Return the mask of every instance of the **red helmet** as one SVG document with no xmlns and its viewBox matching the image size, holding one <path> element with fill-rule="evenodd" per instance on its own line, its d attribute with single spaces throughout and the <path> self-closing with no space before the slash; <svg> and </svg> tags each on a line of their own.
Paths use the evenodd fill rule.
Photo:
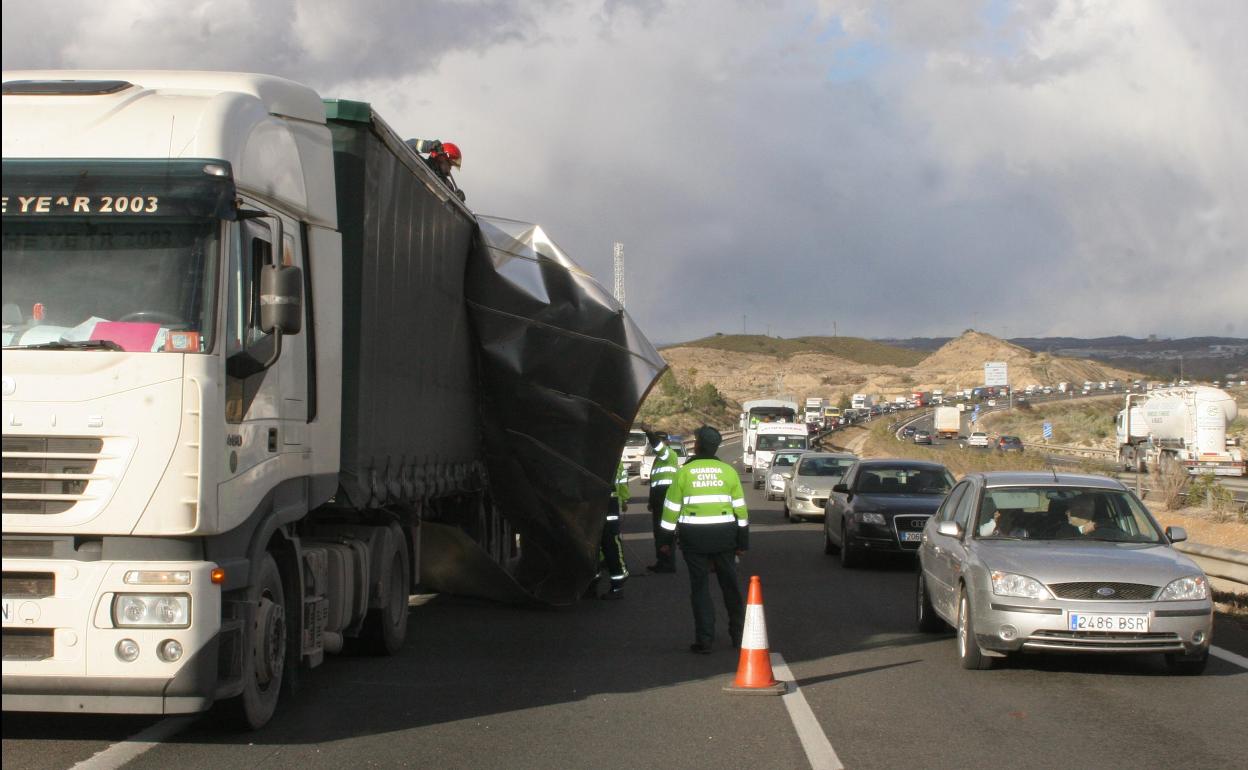
<svg viewBox="0 0 1248 770">
<path fill-rule="evenodd" d="M 434 158 L 440 155 L 444 155 L 451 164 L 457 168 L 462 166 L 462 155 L 457 145 L 449 142 L 443 142 L 441 148 L 440 152 L 436 151 L 431 153 L 429 157 Z"/>
</svg>

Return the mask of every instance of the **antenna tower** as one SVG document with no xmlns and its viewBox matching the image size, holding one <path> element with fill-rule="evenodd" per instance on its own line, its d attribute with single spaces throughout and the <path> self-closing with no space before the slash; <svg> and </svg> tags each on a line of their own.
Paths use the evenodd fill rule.
<svg viewBox="0 0 1248 770">
<path fill-rule="evenodd" d="M 614 242 L 613 246 L 614 284 L 613 296 L 623 308 L 625 304 L 624 263 L 623 245 L 621 242 Z"/>
</svg>

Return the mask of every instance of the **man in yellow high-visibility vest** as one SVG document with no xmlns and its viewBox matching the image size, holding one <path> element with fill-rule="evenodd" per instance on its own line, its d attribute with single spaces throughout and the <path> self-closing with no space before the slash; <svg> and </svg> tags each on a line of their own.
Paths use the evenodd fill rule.
<svg viewBox="0 0 1248 770">
<path fill-rule="evenodd" d="M 660 533 L 660 548 L 669 553 L 677 536 L 690 577 L 692 606 L 695 628 L 695 642 L 689 647 L 693 653 L 710 654 L 714 637 L 715 615 L 708 584 L 709 572 L 714 570 L 724 599 L 729 622 L 729 633 L 734 646 L 740 646 L 745 614 L 744 598 L 736 576 L 735 561 L 749 547 L 748 513 L 740 480 L 735 470 L 717 458 L 716 453 L 722 440 L 718 430 L 704 425 L 695 432 L 695 454 L 677 473 L 665 496 Z"/>
</svg>

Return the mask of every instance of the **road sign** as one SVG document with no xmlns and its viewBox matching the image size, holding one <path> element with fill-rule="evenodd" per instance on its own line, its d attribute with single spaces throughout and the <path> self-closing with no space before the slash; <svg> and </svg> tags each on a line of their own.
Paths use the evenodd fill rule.
<svg viewBox="0 0 1248 770">
<path fill-rule="evenodd" d="M 1049 422 L 1043 422 L 1043 435 L 1046 440 L 1051 439 L 1053 434 L 1052 424 Z"/>
<path fill-rule="evenodd" d="M 986 387 L 991 387 L 1004 386 L 1008 385 L 1008 367 L 1006 362 L 985 362 L 984 367 L 984 383 Z"/>
</svg>

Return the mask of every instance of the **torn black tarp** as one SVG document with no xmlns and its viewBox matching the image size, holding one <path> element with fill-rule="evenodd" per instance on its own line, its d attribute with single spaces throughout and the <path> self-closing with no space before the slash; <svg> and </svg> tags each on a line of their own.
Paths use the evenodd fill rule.
<svg viewBox="0 0 1248 770">
<path fill-rule="evenodd" d="M 521 557 L 512 574 L 521 587 L 541 601 L 560 604 L 575 601 L 596 572 L 599 541 L 609 494 L 626 435 L 645 395 L 666 366 L 658 352 L 616 300 L 553 243 L 539 225 L 479 216 L 479 243 L 468 261 L 465 294 L 479 347 L 479 378 L 486 460 L 494 502 L 521 537 Z"/>
</svg>

